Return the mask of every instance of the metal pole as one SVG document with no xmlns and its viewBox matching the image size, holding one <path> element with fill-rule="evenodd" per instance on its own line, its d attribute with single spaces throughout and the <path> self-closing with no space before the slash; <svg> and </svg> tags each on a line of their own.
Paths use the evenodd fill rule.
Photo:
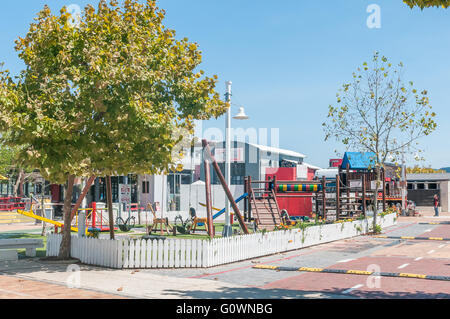
<svg viewBox="0 0 450 319">
<path fill-rule="evenodd" d="M 226 139 L 225 144 L 226 142 L 225 170 L 225 174 L 226 184 L 231 187 L 231 130 L 231 107 L 227 110 L 226 119 Z M 227 237 L 232 236 L 232 229 L 230 223 L 230 201 L 225 197 L 225 225 L 223 231 L 223 237 Z M 226 95 L 225 95 L 227 103 L 231 103 L 231 88 L 232 82 L 227 80 L 226 85 Z"/>
<path fill-rule="evenodd" d="M 405 216 L 406 206 L 406 171 L 404 155 L 404 151 L 402 148 L 402 181 L 401 185 L 402 199 L 402 207 L 401 212 L 402 216 Z"/>
</svg>

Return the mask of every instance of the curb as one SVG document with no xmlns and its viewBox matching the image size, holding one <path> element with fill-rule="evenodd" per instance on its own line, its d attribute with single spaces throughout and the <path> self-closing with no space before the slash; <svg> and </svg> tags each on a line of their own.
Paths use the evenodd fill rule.
<svg viewBox="0 0 450 319">
<path fill-rule="evenodd" d="M 374 236 L 374 238 L 394 239 L 399 239 L 418 240 L 426 240 L 443 241 L 450 241 L 450 238 L 434 237 L 419 237 L 401 236 Z"/>
<path fill-rule="evenodd" d="M 302 267 L 300 268 L 290 267 L 274 266 L 266 265 L 256 265 L 251 268 L 258 269 L 263 269 L 281 271 L 294 271 L 305 272 L 328 273 L 342 274 L 365 275 L 371 276 L 370 275 L 386 277 L 394 277 L 411 278 L 431 280 L 450 281 L 450 276 L 439 276 L 418 274 L 402 273 L 375 272 L 356 270 L 333 269 Z"/>
</svg>

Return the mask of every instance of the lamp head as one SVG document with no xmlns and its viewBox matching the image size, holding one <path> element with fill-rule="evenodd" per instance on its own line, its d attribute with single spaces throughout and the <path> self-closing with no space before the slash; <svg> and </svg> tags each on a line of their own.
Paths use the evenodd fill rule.
<svg viewBox="0 0 450 319">
<path fill-rule="evenodd" d="M 250 118 L 245 114 L 245 111 L 243 107 L 240 107 L 239 112 L 238 114 L 233 117 L 233 119 L 240 120 L 245 120 Z"/>
</svg>

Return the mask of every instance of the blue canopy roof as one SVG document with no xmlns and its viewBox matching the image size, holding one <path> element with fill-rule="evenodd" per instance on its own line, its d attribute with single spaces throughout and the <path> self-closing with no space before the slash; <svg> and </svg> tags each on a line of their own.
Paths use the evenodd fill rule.
<svg viewBox="0 0 450 319">
<path fill-rule="evenodd" d="M 346 152 L 344 155 L 343 161 L 341 165 L 342 168 L 345 169 L 347 168 L 347 164 L 349 164 L 349 168 L 354 170 L 361 169 L 365 169 L 374 168 L 376 161 L 375 162 L 376 157 L 375 153 L 371 152 Z"/>
</svg>

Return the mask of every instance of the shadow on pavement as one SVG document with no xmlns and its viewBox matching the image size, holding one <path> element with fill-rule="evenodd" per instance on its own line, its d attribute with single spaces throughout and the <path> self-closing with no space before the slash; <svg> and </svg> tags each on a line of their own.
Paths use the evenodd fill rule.
<svg viewBox="0 0 450 319">
<path fill-rule="evenodd" d="M 427 293 L 419 291 L 413 293 L 407 292 L 394 292 L 372 291 L 355 291 L 350 294 L 343 294 L 343 289 L 328 289 L 321 291 L 302 291 L 283 289 L 240 288 L 225 288 L 220 291 L 212 292 L 198 291 L 196 290 L 188 291 L 166 290 L 168 294 L 177 296 L 188 299 L 192 298 L 197 299 L 234 299 L 238 298 L 245 299 L 450 299 L 450 294 L 446 293 Z"/>
</svg>

